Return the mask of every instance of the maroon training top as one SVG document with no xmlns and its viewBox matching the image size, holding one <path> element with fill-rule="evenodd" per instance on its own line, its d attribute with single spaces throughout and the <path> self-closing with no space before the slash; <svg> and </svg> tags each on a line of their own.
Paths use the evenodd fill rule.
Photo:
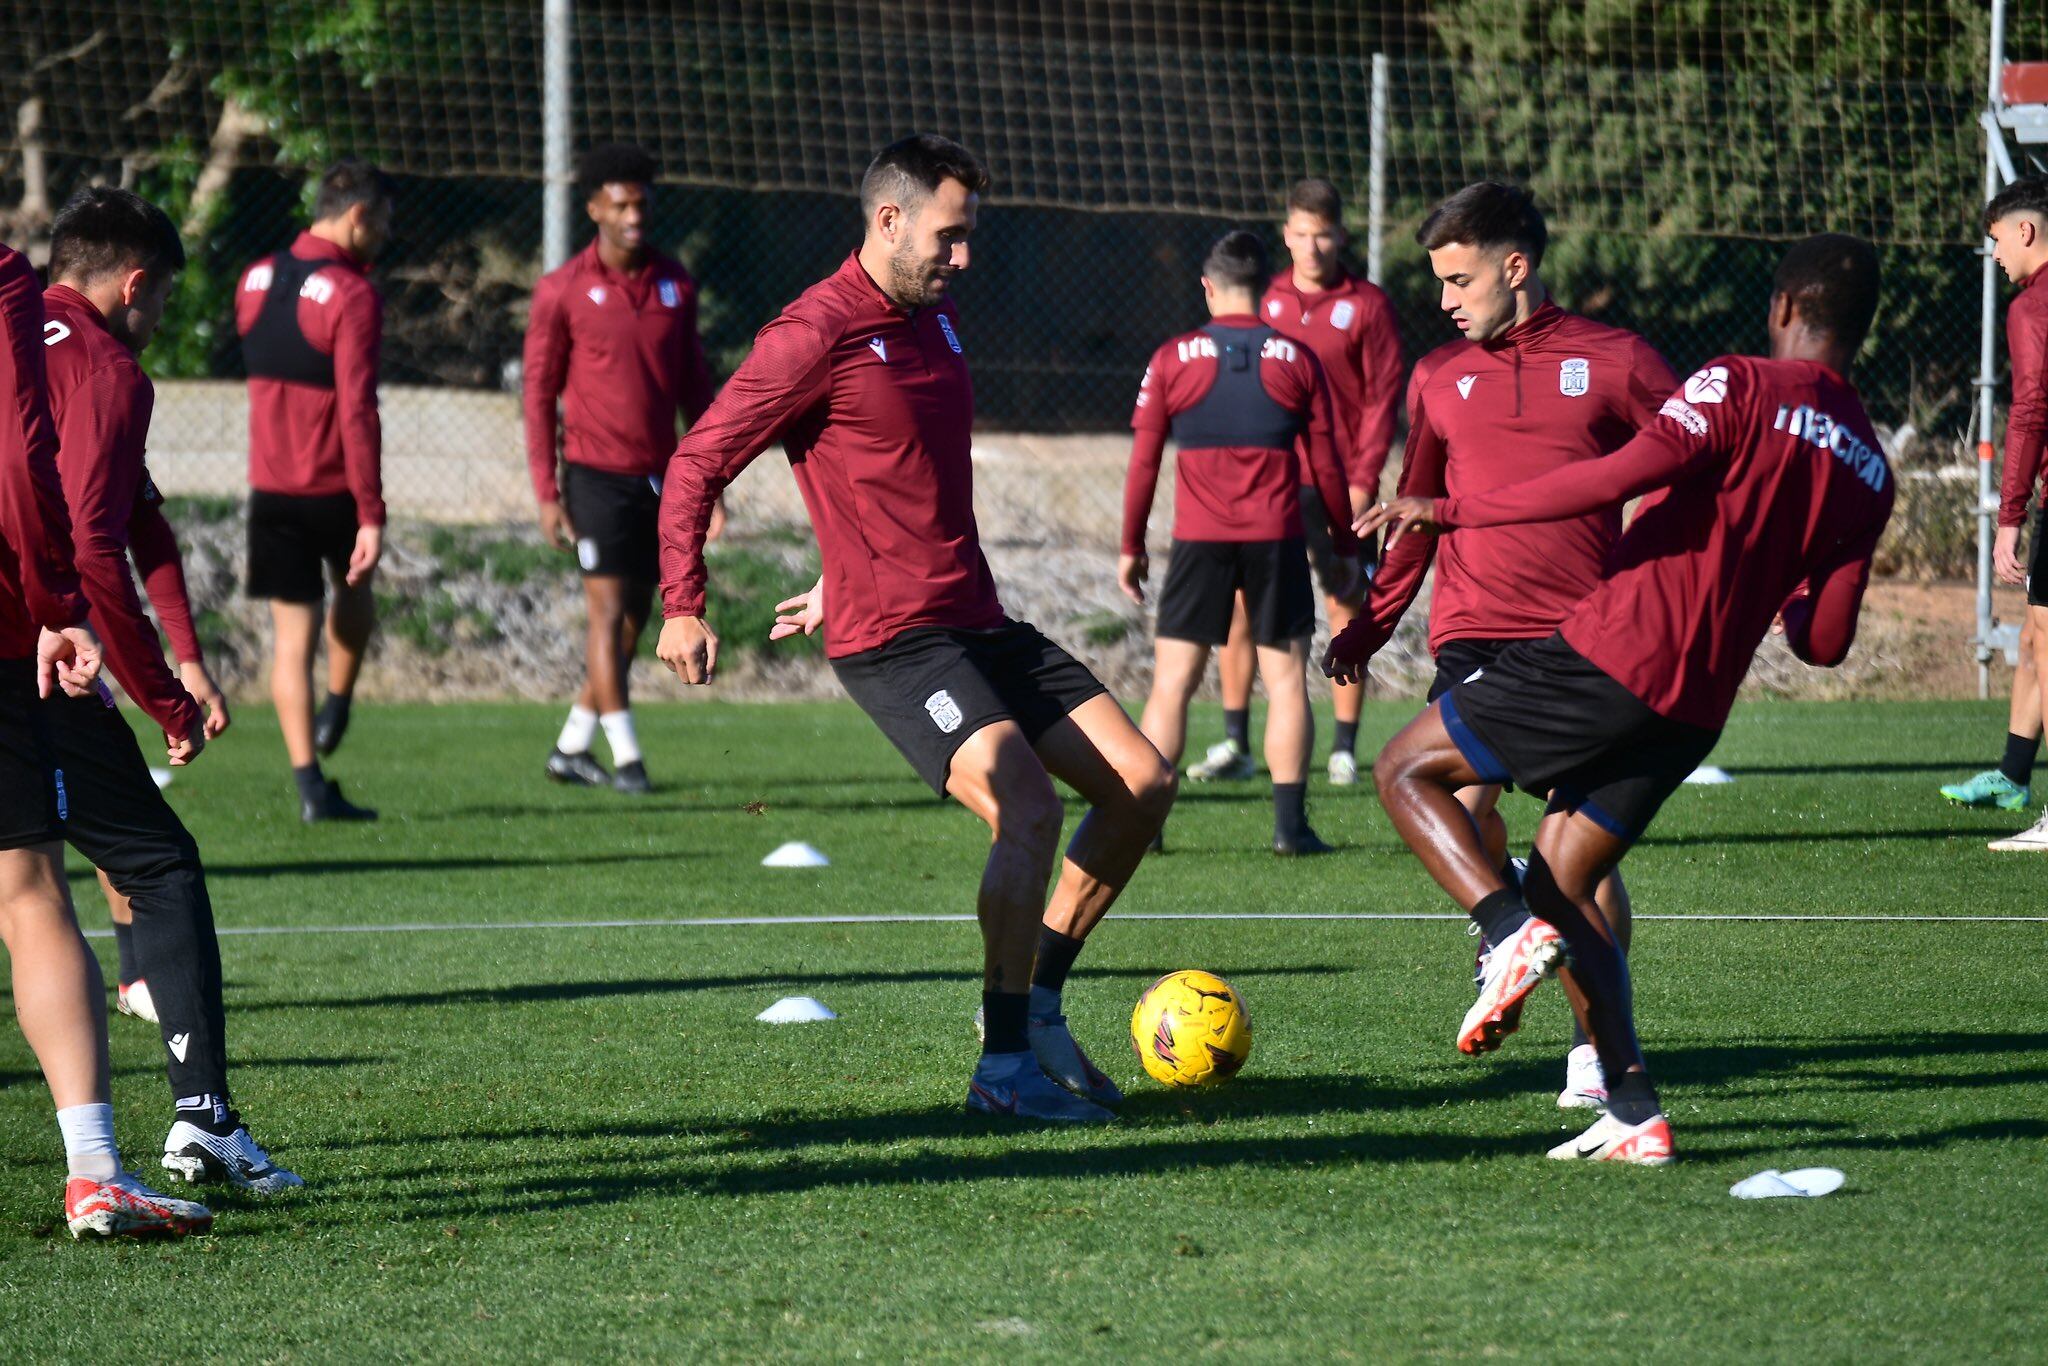
<svg viewBox="0 0 2048 1366">
<path fill-rule="evenodd" d="M 1549 303 L 1494 342 L 1453 341 L 1418 362 L 1409 387 L 1410 426 L 1400 486 L 1401 496 L 1470 495 L 1516 484 L 1557 468 L 1604 457 L 1624 445 L 1651 417 L 1676 380 L 1656 350 L 1631 332 L 1590 321 Z M 1435 536 L 1402 536 L 1382 559 L 1354 631 L 1377 652 L 1418 594 L 1432 557 L 1438 561 L 1428 637 L 1432 654 L 1455 639 L 1513 640 L 1546 637 L 1597 584 L 1622 527 L 1619 504 L 1595 507 L 1577 518 L 1538 525 L 1496 525 Z"/>
<path fill-rule="evenodd" d="M 759 332 L 752 351 L 669 460 L 660 512 L 661 562 L 665 616 L 702 615 L 705 595 L 704 540 L 713 504 L 732 479 L 773 441 L 783 443 L 814 527 L 824 565 L 827 657 L 838 658 L 880 646 L 911 626 L 991 629 L 1005 620 L 979 540 L 974 516 L 970 443 L 974 400 L 955 308 L 950 299 L 906 313 L 868 276 L 855 253 L 832 275 L 809 289 Z"/>
<path fill-rule="evenodd" d="M 651 251 L 638 273 L 614 273 L 603 264 L 595 241 L 536 284 L 524 347 L 523 410 L 530 474 L 540 503 L 559 501 L 556 471 L 558 397 L 564 460 L 587 467 L 632 476 L 655 474 L 676 447 L 678 410 L 693 424 L 709 405 L 713 387 L 698 333 L 698 300 L 696 282 L 678 261 Z"/>
<path fill-rule="evenodd" d="M 1339 281 L 1323 291 L 1304 290 L 1295 285 L 1291 268 L 1273 277 L 1261 304 L 1261 319 L 1289 338 L 1305 343 L 1320 361 L 1331 388 L 1339 451 L 1349 485 L 1376 499 L 1389 452 L 1405 371 L 1405 356 L 1393 308 L 1385 292 L 1371 282 L 1344 271 Z M 1299 472 L 1302 485 L 1315 482 L 1303 447 Z"/>
<path fill-rule="evenodd" d="M 2006 432 L 1998 525 L 2005 528 L 2023 525 L 2041 473 L 2044 445 L 2048 445 L 2048 266 L 2036 271 L 2007 308 L 2006 329 L 2013 387 Z"/>
<path fill-rule="evenodd" d="M 301 232 L 288 250 L 255 262 L 244 272 L 235 300 L 250 388 L 250 484 L 255 490 L 298 495 L 353 494 L 360 523 L 381 526 L 386 519 L 381 487 L 381 436 L 377 384 L 382 328 L 382 300 L 354 255 L 309 232 Z"/>
<path fill-rule="evenodd" d="M 170 738 L 192 736 L 204 720 L 201 710 L 168 665 L 156 630 L 137 597 L 127 558 L 136 524 L 163 523 L 161 535 L 170 535 L 160 509 L 161 500 L 144 465 L 144 450 L 153 407 L 153 388 L 131 351 L 109 332 L 97 307 L 70 286 L 55 285 L 45 293 L 47 361 L 50 404 L 59 429 L 59 468 L 73 527 L 78 569 L 91 607 L 91 625 L 102 641 L 106 663 L 127 693 Z M 190 645 L 190 617 L 180 577 L 179 606 Z M 171 560 L 176 564 L 175 538 L 170 538 Z"/>
<path fill-rule="evenodd" d="M 1618 546 L 1607 580 L 1565 620 L 1560 632 L 1567 643 L 1660 715 L 1713 730 L 1723 725 L 1757 647 L 1781 610 L 1793 651 L 1807 662 L 1831 667 L 1847 655 L 1876 545 L 1890 514 L 1895 491 L 1890 468 L 1853 386 L 1820 363 L 1727 356 L 1708 363 L 1663 403 L 1657 418 L 1623 449 L 1602 460 L 1572 464 L 1518 486 L 1438 501 L 1443 525 L 1469 527 L 1574 516 L 1658 489 L 1643 505 Z"/>
<path fill-rule="evenodd" d="M 1324 500 L 1335 545 L 1345 555 L 1357 551 L 1343 469 L 1335 450 L 1329 385 L 1313 353 L 1248 315 L 1225 315 L 1202 328 L 1171 339 L 1155 351 L 1142 379 L 1131 422 L 1136 434 L 1125 489 L 1122 530 L 1123 553 L 1144 554 L 1146 528 L 1168 435 L 1177 440 L 1174 538 L 1191 541 L 1244 542 L 1298 538 L 1302 533 L 1295 446 L 1305 448 L 1314 482 Z M 1262 340 L 1257 358 L 1256 387 L 1240 392 L 1219 390 L 1223 361 L 1213 332 Z"/>
<path fill-rule="evenodd" d="M 35 657 L 39 627 L 62 628 L 88 622 L 88 605 L 74 568 L 74 552 L 56 464 L 58 438 L 47 400 L 42 287 L 25 256 L 0 243 L 0 659 L 15 660 Z"/>
</svg>

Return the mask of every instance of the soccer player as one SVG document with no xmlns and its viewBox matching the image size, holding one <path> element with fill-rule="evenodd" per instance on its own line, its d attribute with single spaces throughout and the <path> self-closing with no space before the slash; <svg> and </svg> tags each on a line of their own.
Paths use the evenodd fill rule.
<svg viewBox="0 0 2048 1366">
<path fill-rule="evenodd" d="M 1158 605 L 1154 679 L 1140 727 L 1167 762 L 1177 764 L 1184 746 L 1188 708 L 1205 672 L 1210 651 L 1228 639 L 1234 602 L 1250 606 L 1250 630 L 1270 703 L 1264 744 L 1274 799 L 1274 852 L 1288 857 L 1330 852 L 1305 819 L 1306 772 L 1314 739 L 1305 672 L 1315 619 L 1295 451 L 1301 445 L 1320 493 L 1314 509 L 1330 549 L 1324 582 L 1344 596 L 1354 592 L 1359 569 L 1342 463 L 1334 450 L 1329 386 L 1313 353 L 1255 317 L 1255 297 L 1269 270 L 1266 247 L 1255 233 L 1239 230 L 1217 240 L 1202 266 L 1201 283 L 1211 322 L 1160 345 L 1145 371 L 1132 420 L 1135 436 L 1126 483 L 1118 580 L 1125 594 L 1142 607 L 1149 570 L 1145 531 L 1169 435 L 1177 445 L 1173 551 Z"/>
<path fill-rule="evenodd" d="M 180 1235 L 210 1229 L 212 1215 L 202 1206 L 152 1192 L 124 1170 L 115 1144 L 103 980 L 73 914 L 60 854 L 67 794 L 41 703 L 56 685 L 72 698 L 89 696 L 97 689 L 101 646 L 88 623 L 89 610 L 73 566 L 74 552 L 56 466 L 57 433 L 47 405 L 40 284 L 25 257 L 0 244 L 0 937 L 10 957 L 15 1014 L 50 1088 L 68 1163 L 64 1213 L 73 1236 Z"/>
<path fill-rule="evenodd" d="M 864 241 L 837 271 L 804 293 L 758 333 L 753 350 L 670 459 L 661 506 L 664 623 L 657 654 L 689 684 L 711 681 L 719 642 L 704 621 L 706 578 L 702 548 L 716 496 L 773 441 L 783 444 L 820 543 L 825 649 L 842 684 L 936 792 L 953 797 L 987 823 L 994 836 L 977 903 L 985 944 L 982 1057 L 969 1084 L 968 1108 L 1004 1116 L 1077 1122 L 1106 1121 L 1121 1093 L 1080 1051 L 1064 1020 L 1062 986 L 1083 941 L 1115 900 L 1163 823 L 1176 791 L 1176 773 L 1087 669 L 1033 627 L 1005 616 L 980 544 L 972 504 L 972 397 L 964 333 L 949 293 L 968 256 L 987 170 L 969 150 L 940 136 L 912 135 L 882 149 L 861 180 Z M 1069 843 L 1050 903 L 1039 912 L 1058 860 L 1063 811 L 1052 778 L 1071 785 L 1090 805 Z"/>
<path fill-rule="evenodd" d="M 45 335 L 50 405 L 59 431 L 59 467 L 72 521 L 78 570 L 108 665 L 129 696 L 163 729 L 170 766 L 188 765 L 227 724 L 224 710 L 208 716 L 165 662 L 159 638 L 136 595 L 128 554 L 153 581 L 153 600 L 172 601 L 190 631 L 177 546 L 143 457 L 155 394 L 136 359 L 155 333 L 184 253 L 174 225 L 161 210 L 125 189 L 93 186 L 74 195 L 53 222 Z M 106 696 L 56 696 L 43 702 L 70 803 L 63 836 L 96 866 L 132 922 L 132 960 L 148 975 L 150 999 L 165 1045 L 175 1112 L 161 1164 L 184 1181 L 223 1180 L 261 1195 L 304 1184 L 271 1162 L 230 1104 L 220 957 L 205 876 L 195 842 L 157 787 L 129 725 Z M 217 698 L 202 664 L 188 663 L 183 670 Z"/>
<path fill-rule="evenodd" d="M 1857 237 L 1826 234 L 1796 243 L 1779 262 L 1768 307 L 1769 359 L 1724 355 L 1694 373 L 1636 438 L 1607 458 L 1566 463 L 1521 484 L 1439 498 L 1405 497 L 1360 519 L 1361 533 L 1389 525 L 1390 552 L 1409 532 L 1565 520 L 1651 493 L 1616 547 L 1608 576 L 1549 639 L 1514 644 L 1432 704 L 1380 753 L 1374 775 L 1391 820 L 1437 879 L 1503 945 L 1514 932 L 1532 939 L 1524 975 L 1538 981 L 1569 951 L 1568 979 L 1598 1051 L 1609 1090 L 1606 1114 L 1581 1136 L 1551 1149 L 1551 1158 L 1666 1164 L 1674 1157 L 1672 1137 L 1636 1039 L 1627 964 L 1593 895 L 1675 790 L 1713 748 L 1760 641 L 1778 620 L 1794 653 L 1817 666 L 1839 665 L 1851 645 L 1872 556 L 1893 505 L 1893 475 L 1847 374 L 1878 306 L 1877 253 Z M 1456 796 L 1457 789 L 1511 778 L 1526 790 L 1552 794 L 1520 893 L 1507 883 Z M 1522 932 L 1506 927 L 1531 914 Z"/>
<path fill-rule="evenodd" d="M 1566 312 L 1552 300 L 1540 274 L 1548 227 L 1528 190 L 1482 181 L 1448 196 L 1425 220 L 1416 234 L 1441 285 L 1441 305 L 1464 334 L 1419 361 L 1409 387 L 1410 426 L 1399 491 L 1415 498 L 1480 493 L 1616 451 L 1653 417 L 1676 381 L 1667 364 L 1640 336 Z M 1566 521 L 1462 529 L 1439 538 L 1409 537 L 1384 557 L 1358 620 L 1332 640 L 1325 667 L 1337 677 L 1359 678 L 1418 594 L 1433 557 L 1437 567 L 1430 611 L 1430 647 L 1437 665 L 1429 701 L 1490 664 L 1511 642 L 1547 637 L 1597 584 L 1622 527 L 1619 508 L 1609 506 Z M 1520 964 L 1493 939 L 1481 951 L 1479 997 L 1461 1027 L 1458 1046 L 1466 1052 L 1487 1051 L 1503 1021 L 1499 993 L 1517 979 Z M 1566 1108 L 1595 1107 L 1605 1098 L 1597 1058 L 1582 1029 L 1574 1035 L 1559 1103 Z M 1497 808 L 1502 789 L 1489 783 L 1459 793 L 1498 868 L 1507 866 L 1507 831 Z M 1631 935 L 1627 896 L 1617 872 L 1601 887 L 1600 902 L 1625 953 Z"/>
<path fill-rule="evenodd" d="M 1378 498 L 1406 364 L 1392 305 L 1381 288 L 1351 272 L 1343 261 L 1346 243 L 1340 195 L 1329 181 L 1313 177 L 1296 182 L 1289 193 L 1282 237 L 1292 264 L 1269 281 L 1258 316 L 1284 336 L 1306 346 L 1319 360 L 1331 390 L 1339 453 L 1346 470 L 1347 500 L 1343 507 L 1327 507 L 1302 445 L 1299 472 L 1302 531 L 1315 577 L 1323 590 L 1333 636 L 1346 626 L 1360 606 L 1363 578 L 1345 590 L 1328 526 L 1358 515 Z M 1230 639 L 1217 656 L 1227 735 L 1187 772 L 1197 780 L 1250 778 L 1255 770 L 1249 751 L 1248 722 L 1255 656 L 1244 599 L 1240 598 L 1232 619 Z M 1327 768 L 1333 785 L 1356 783 L 1355 739 L 1363 703 L 1362 686 L 1331 680 L 1335 733 Z"/>
<path fill-rule="evenodd" d="M 2028 603 L 2021 637 L 2022 666 L 2015 671 L 2012 707 L 2005 755 L 1998 768 L 1941 790 L 1951 801 L 2023 811 L 2030 803 L 2032 771 L 2048 707 L 2048 524 L 2048 499 L 2036 510 L 2028 561 L 2019 559 L 2019 539 L 2041 480 L 2044 445 L 2048 445 L 2048 176 L 2034 175 L 2016 180 L 1987 204 L 1984 219 L 1997 262 L 2020 291 L 2007 308 L 2006 327 L 2013 390 L 2007 423 L 2001 493 L 1993 551 L 1994 569 L 2004 583 L 2026 586 Z M 2028 829 L 1988 845 L 2002 852 L 2048 852 L 2048 814 Z"/>
<path fill-rule="evenodd" d="M 285 250 L 256 261 L 242 275 L 235 308 L 251 392 L 248 596 L 270 600 L 273 629 L 272 694 L 299 796 L 302 821 L 375 819 L 376 811 L 354 805 L 322 771 L 318 758 L 338 748 L 350 720 L 350 701 L 374 623 L 373 576 L 381 554 L 386 509 L 381 492 L 381 430 L 376 391 L 382 331 L 382 300 L 364 273 L 390 235 L 393 201 L 389 183 L 372 165 L 346 158 L 325 171 L 317 193 L 313 223 Z M 326 616 L 329 697 L 314 715 L 313 665 L 326 591 L 323 567 L 332 581 L 334 600 Z"/>
<path fill-rule="evenodd" d="M 697 285 L 684 266 L 648 245 L 645 234 L 655 162 L 638 146 L 605 145 L 586 152 L 577 179 L 597 235 L 590 245 L 536 285 L 524 349 L 524 413 L 529 463 L 544 537 L 560 549 L 575 551 L 582 571 L 587 621 L 585 682 L 546 764 L 553 780 L 640 794 L 651 790 L 629 708 L 629 672 L 659 578 L 657 522 L 660 469 L 676 445 L 678 412 L 694 424 L 710 401 L 713 387 L 698 336 Z M 589 750 L 601 725 L 617 771 L 609 775 Z M 556 476 L 558 397 L 564 450 L 559 484 Z"/>
</svg>

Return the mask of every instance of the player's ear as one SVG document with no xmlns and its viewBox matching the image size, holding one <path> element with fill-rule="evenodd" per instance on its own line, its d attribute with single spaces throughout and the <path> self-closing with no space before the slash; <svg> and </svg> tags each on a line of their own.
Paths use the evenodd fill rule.
<svg viewBox="0 0 2048 1366">
<path fill-rule="evenodd" d="M 1511 289 L 1518 289 L 1526 284 L 1532 273 L 1530 262 L 1526 254 L 1517 249 L 1510 249 L 1503 258 L 1502 269 L 1505 282 Z"/>
<path fill-rule="evenodd" d="M 121 281 L 120 300 L 124 307 L 133 307 L 148 287 L 147 271 L 140 268 L 134 268 L 124 273 Z"/>
</svg>

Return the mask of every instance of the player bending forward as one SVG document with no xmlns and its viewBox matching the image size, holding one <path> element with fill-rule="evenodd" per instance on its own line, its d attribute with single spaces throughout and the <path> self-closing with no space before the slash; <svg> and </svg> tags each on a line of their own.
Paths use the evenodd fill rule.
<svg viewBox="0 0 2048 1366">
<path fill-rule="evenodd" d="M 689 684 L 711 681 L 718 641 L 705 622 L 704 542 L 716 497 L 772 441 L 785 447 L 821 547 L 826 652 L 843 686 L 938 793 L 949 794 L 987 822 L 994 836 L 977 903 L 985 941 L 982 1057 L 969 1085 L 968 1108 L 1006 1116 L 1075 1122 L 1106 1121 L 1121 1092 L 1081 1052 L 1064 1022 L 1061 988 L 1082 942 L 1117 897 L 1167 817 L 1177 776 L 1089 671 L 1030 625 L 1006 618 L 981 549 L 972 506 L 972 391 L 950 282 L 970 264 L 968 243 L 988 173 L 972 152 L 941 137 L 917 134 L 884 148 L 862 177 L 863 243 L 834 274 L 810 288 L 758 333 L 753 350 L 670 459 L 661 506 L 664 623 L 657 654 Z M 1058 859 L 1063 810 L 1051 778 L 1061 778 L 1091 804 L 1073 836 L 1041 926 L 1040 907 Z"/>
<path fill-rule="evenodd" d="M 1571 980 L 1609 1085 L 1607 1113 L 1584 1134 L 1551 1150 L 1550 1157 L 1668 1164 L 1675 1148 L 1636 1038 L 1627 967 L 1594 901 L 1595 888 L 1642 834 L 1665 799 L 1712 750 L 1759 643 L 1779 617 L 1794 653 L 1814 665 L 1837 665 L 1849 650 L 1874 551 L 1893 504 L 1892 474 L 1847 373 L 1877 309 L 1876 252 L 1861 239 L 1828 233 L 1796 244 L 1778 265 L 1768 311 L 1771 358 L 1720 357 L 1691 376 L 1644 431 L 1616 453 L 1483 494 L 1401 499 L 1360 519 L 1360 533 L 1391 525 L 1394 545 L 1409 531 L 1548 521 L 1581 515 L 1655 490 L 1617 546 L 1609 577 L 1546 640 L 1513 645 L 1426 710 L 1381 752 L 1374 774 L 1390 819 L 1436 878 L 1501 942 L 1511 921 L 1530 913 L 1526 975 L 1532 986 L 1570 954 Z M 1459 788 L 1511 779 L 1527 790 L 1552 793 L 1520 894 L 1505 883 L 1456 797 Z"/>
<path fill-rule="evenodd" d="M 1287 857 L 1330 852 L 1305 819 L 1306 781 L 1314 730 L 1305 677 L 1315 615 L 1296 470 L 1295 444 L 1302 442 L 1321 492 L 1316 512 L 1327 517 L 1335 562 L 1327 571 L 1341 599 L 1354 594 L 1359 572 L 1342 465 L 1334 449 L 1330 389 L 1315 355 L 1254 316 L 1255 292 L 1270 269 L 1264 244 L 1250 231 L 1234 231 L 1215 242 L 1203 265 L 1201 283 L 1212 322 L 1160 345 L 1145 372 L 1132 420 L 1135 436 L 1125 492 L 1119 584 L 1142 607 L 1149 568 L 1145 532 L 1168 435 L 1177 445 L 1172 556 L 1158 606 L 1153 687 L 1141 720 L 1143 731 L 1169 763 L 1178 763 L 1185 744 L 1188 707 L 1203 678 L 1210 652 L 1230 638 L 1233 607 L 1242 593 L 1270 705 L 1264 741 L 1274 800 L 1274 852 Z"/>
</svg>

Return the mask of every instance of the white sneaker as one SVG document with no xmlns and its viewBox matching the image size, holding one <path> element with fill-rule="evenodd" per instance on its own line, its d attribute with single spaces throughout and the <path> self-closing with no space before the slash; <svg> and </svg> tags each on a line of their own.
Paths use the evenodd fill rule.
<svg viewBox="0 0 2048 1366">
<path fill-rule="evenodd" d="M 1532 990 L 1564 964 L 1566 956 L 1563 938 L 1553 926 L 1533 916 L 1504 943 L 1493 947 L 1484 957 L 1479 996 L 1462 1021 L 1457 1040 L 1458 1051 L 1471 1055 L 1494 1051 L 1506 1036 L 1518 1030 L 1523 1003 Z"/>
<path fill-rule="evenodd" d="M 1108 1123 L 1115 1118 L 1111 1111 L 1067 1091 L 1047 1076 L 1032 1053 L 983 1054 L 971 1079 L 965 1107 L 970 1111 L 1004 1117 L 1066 1123 Z"/>
<path fill-rule="evenodd" d="M 140 1019 L 152 1024 L 160 1022 L 145 979 L 138 979 L 131 983 L 120 985 L 117 989 L 117 1010 L 121 1014 Z"/>
<path fill-rule="evenodd" d="M 1256 777 L 1257 767 L 1249 752 L 1232 740 L 1227 738 L 1209 747 L 1203 759 L 1185 770 L 1192 781 L 1241 781 Z"/>
<path fill-rule="evenodd" d="M 1572 1047 L 1568 1054 L 1566 1082 L 1557 1099 L 1558 1108 L 1605 1110 L 1608 1095 L 1596 1048 L 1589 1043 Z"/>
<path fill-rule="evenodd" d="M 1355 785 L 1358 781 L 1358 767 L 1355 755 L 1349 751 L 1333 750 L 1328 759 L 1328 780 L 1334 786 L 1344 786 Z"/>
<path fill-rule="evenodd" d="M 1671 1131 L 1666 1119 L 1660 1114 L 1633 1126 L 1626 1125 L 1609 1113 L 1603 1116 L 1583 1134 L 1549 1150 L 1548 1157 L 1555 1160 L 1611 1161 L 1654 1166 L 1669 1165 L 1675 1160 L 1675 1151 Z"/>
<path fill-rule="evenodd" d="M 1987 846 L 1989 850 L 1999 852 L 2048 852 L 2048 813 L 2044 813 L 2041 819 L 2027 829 L 2007 838 L 1991 842 Z"/>
<path fill-rule="evenodd" d="M 305 1185 L 301 1177 L 274 1164 L 265 1150 L 255 1143 L 237 1117 L 236 1127 L 229 1135 L 221 1136 L 188 1121 L 176 1120 L 166 1137 L 161 1164 L 173 1176 L 189 1184 L 226 1180 L 236 1187 L 260 1195 L 273 1195 Z"/>
<path fill-rule="evenodd" d="M 65 1197 L 66 1223 L 75 1240 L 88 1233 L 103 1237 L 176 1237 L 210 1232 L 213 1215 L 202 1205 L 162 1195 L 142 1185 L 133 1174 L 123 1171 L 109 1181 L 74 1176 L 67 1183 Z"/>
</svg>

